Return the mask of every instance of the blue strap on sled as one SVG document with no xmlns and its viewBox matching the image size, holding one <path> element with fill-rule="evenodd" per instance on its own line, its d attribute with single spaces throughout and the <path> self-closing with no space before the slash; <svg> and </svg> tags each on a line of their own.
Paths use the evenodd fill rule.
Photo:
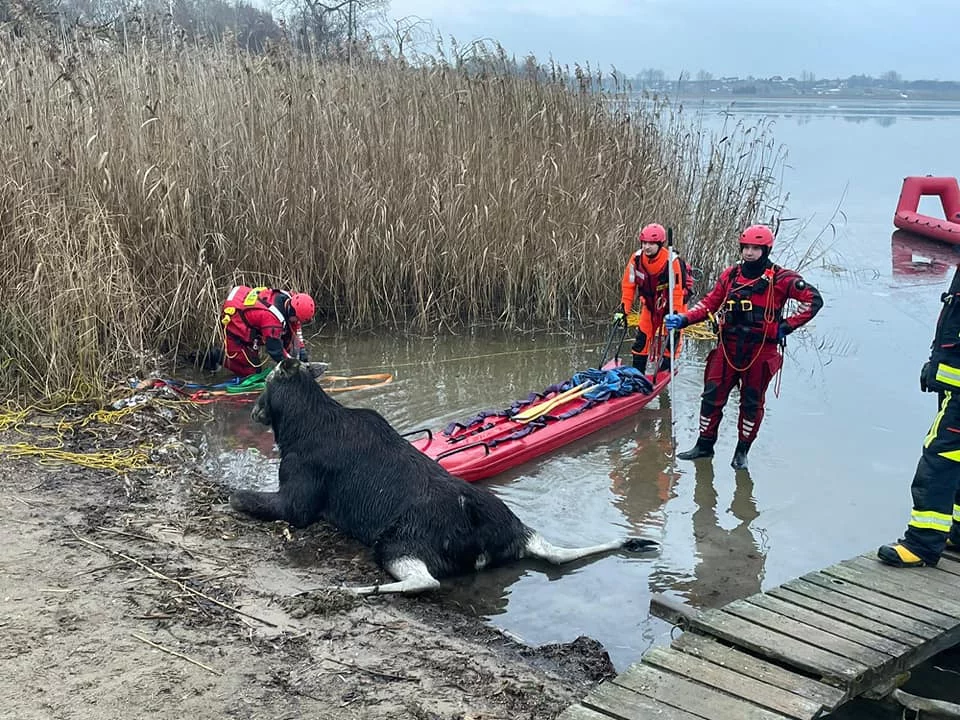
<svg viewBox="0 0 960 720">
<path fill-rule="evenodd" d="M 524 408 L 546 397 L 552 393 L 562 393 L 587 382 L 595 386 L 583 394 L 583 398 L 587 401 L 583 406 L 570 410 L 560 415 L 544 415 L 545 419 L 555 420 L 574 416 L 590 407 L 611 397 L 619 397 L 638 392 L 649 395 L 653 390 L 653 386 L 647 377 L 635 368 L 622 366 L 606 370 L 592 368 L 575 374 L 571 379 L 549 386 L 539 393 L 533 392 L 524 400 L 514 402 L 510 408 L 502 410 L 486 410 L 463 422 L 452 422 L 442 431 L 445 436 L 451 436 L 459 430 L 467 430 L 481 424 L 488 417 L 513 417 Z M 538 422 L 509 436 L 493 442 L 497 443 L 510 439 L 517 439 L 542 426 L 544 422 Z"/>
<path fill-rule="evenodd" d="M 595 386 L 583 396 L 591 400 L 600 401 L 613 397 L 620 397 L 639 392 L 646 395 L 653 391 L 653 385 L 645 375 L 637 369 L 632 367 L 619 366 L 608 370 L 592 368 L 574 375 L 572 381 L 575 385 L 585 382 L 592 382 Z"/>
</svg>

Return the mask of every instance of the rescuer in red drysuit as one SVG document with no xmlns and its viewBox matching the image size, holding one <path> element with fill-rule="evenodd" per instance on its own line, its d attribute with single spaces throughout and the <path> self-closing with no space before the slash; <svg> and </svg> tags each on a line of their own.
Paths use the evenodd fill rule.
<svg viewBox="0 0 960 720">
<path fill-rule="evenodd" d="M 668 315 L 665 322 L 668 329 L 678 329 L 701 322 L 713 314 L 719 327 L 717 346 L 707 356 L 700 414 L 699 437 L 694 447 L 676 456 L 681 459 L 712 457 L 724 406 L 734 386 L 740 387 L 739 439 L 731 465 L 736 469 L 747 467 L 747 455 L 763 419 L 766 388 L 782 365 L 782 347 L 785 337 L 808 322 L 819 312 L 823 303 L 820 293 L 796 272 L 774 264 L 768 259 L 775 240 L 771 228 L 754 224 L 740 235 L 741 262 L 724 270 L 714 288 L 687 313 Z M 800 303 L 797 312 L 789 317 L 782 316 L 785 304 L 790 298 Z"/>
</svg>

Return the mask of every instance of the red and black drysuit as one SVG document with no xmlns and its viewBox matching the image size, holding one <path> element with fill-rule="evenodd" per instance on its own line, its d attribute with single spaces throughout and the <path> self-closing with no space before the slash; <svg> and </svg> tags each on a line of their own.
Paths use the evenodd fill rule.
<svg viewBox="0 0 960 720">
<path fill-rule="evenodd" d="M 823 303 L 819 291 L 794 271 L 780 267 L 765 260 L 738 264 L 724 270 L 714 288 L 684 315 L 684 325 L 691 325 L 707 319 L 711 313 L 715 316 L 719 329 L 718 345 L 707 356 L 700 416 L 700 443 L 713 447 L 729 392 L 736 386 L 740 387 L 739 441 L 747 447 L 755 439 L 763 417 L 766 388 L 782 365 L 781 339 L 808 322 L 819 312 Z M 799 303 L 797 313 L 783 317 L 784 305 L 791 299 Z"/>
<path fill-rule="evenodd" d="M 286 357 L 297 357 L 305 363 L 308 359 L 302 336 L 301 324 L 293 317 L 288 317 L 284 310 L 290 295 L 283 291 L 262 287 L 235 286 L 223 304 L 221 322 L 225 337 L 225 352 L 223 365 L 238 376 L 245 377 L 260 371 L 265 361 L 261 360 L 260 348 L 262 344 L 270 358 L 278 363 Z"/>
</svg>

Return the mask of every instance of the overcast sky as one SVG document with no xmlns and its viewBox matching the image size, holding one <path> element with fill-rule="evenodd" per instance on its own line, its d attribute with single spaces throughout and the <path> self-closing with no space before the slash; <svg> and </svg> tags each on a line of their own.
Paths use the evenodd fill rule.
<svg viewBox="0 0 960 720">
<path fill-rule="evenodd" d="M 960 25 L 960 0 L 582 0 L 391 0 L 390 18 L 415 16 L 432 22 L 435 29 L 463 44 L 479 37 L 497 40 L 512 54 L 522 56 L 532 52 L 543 61 L 551 56 L 562 63 L 585 62 L 608 71 L 612 65 L 629 76 L 647 68 L 660 68 L 675 77 L 683 69 L 695 75 L 701 68 L 716 75 L 799 76 L 804 70 L 829 79 L 863 73 L 875 76 L 894 69 L 907 79 L 960 80 L 958 29 Z"/>
</svg>

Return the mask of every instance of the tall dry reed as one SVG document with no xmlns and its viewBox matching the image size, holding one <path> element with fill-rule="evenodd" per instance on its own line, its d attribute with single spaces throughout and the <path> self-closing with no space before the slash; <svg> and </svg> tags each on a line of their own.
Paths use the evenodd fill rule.
<svg viewBox="0 0 960 720">
<path fill-rule="evenodd" d="M 415 68 L 390 58 L 348 65 L 323 63 L 280 49 L 267 57 L 252 57 L 225 45 L 204 48 L 145 44 L 122 52 L 91 42 L 48 49 L 7 37 L 0 53 L 0 246 L 7 263 L 0 280 L 0 389 L 10 392 L 53 394 L 98 386 L 119 373 L 150 370 L 159 358 L 216 341 L 219 302 L 233 283 L 264 284 L 310 291 L 325 321 L 363 328 L 407 324 L 431 331 L 464 324 L 552 325 L 606 316 L 617 302 L 620 272 L 642 224 L 657 221 L 674 227 L 683 252 L 710 277 L 729 258 L 738 228 L 775 205 L 780 152 L 764 128 L 731 127 L 724 137 L 712 137 L 678 110 L 655 98 L 624 103 L 605 94 L 571 91 L 564 82 L 454 68 L 446 62 Z"/>
</svg>

